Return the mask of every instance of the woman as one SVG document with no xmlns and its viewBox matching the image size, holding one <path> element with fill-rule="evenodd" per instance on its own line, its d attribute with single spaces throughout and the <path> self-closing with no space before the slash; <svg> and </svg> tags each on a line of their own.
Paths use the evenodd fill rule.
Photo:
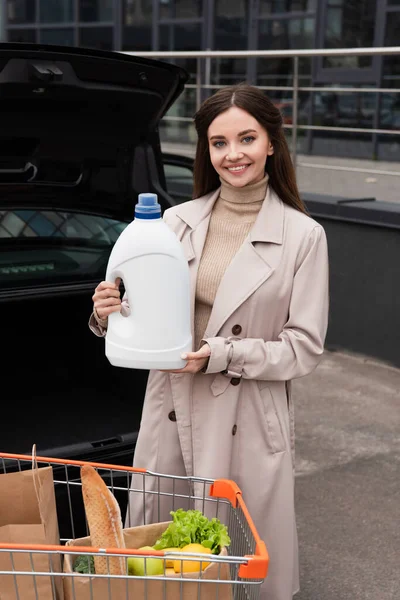
<svg viewBox="0 0 400 600">
<path fill-rule="evenodd" d="M 194 200 L 166 210 L 164 218 L 181 240 L 189 262 L 192 286 L 194 351 L 184 356 L 188 363 L 182 371 L 150 373 L 134 464 L 160 473 L 215 478 L 230 478 L 238 484 L 261 537 L 266 543 L 270 557 L 269 573 L 263 585 L 261 597 L 270 600 L 289 600 L 298 590 L 298 554 L 294 504 L 294 426 L 290 381 L 314 371 L 322 356 L 328 320 L 328 258 L 326 238 L 323 228 L 308 216 L 300 198 L 279 111 L 261 91 L 245 83 L 220 90 L 205 101 L 194 117 L 198 138 L 194 172 Z M 104 335 L 109 313 L 121 310 L 118 286 L 102 281 L 93 295 L 94 309 L 89 325 L 97 335 Z M 158 521 L 155 501 L 146 503 L 146 519 Z M 142 506 L 130 509 L 134 523 L 141 519 Z"/>
</svg>

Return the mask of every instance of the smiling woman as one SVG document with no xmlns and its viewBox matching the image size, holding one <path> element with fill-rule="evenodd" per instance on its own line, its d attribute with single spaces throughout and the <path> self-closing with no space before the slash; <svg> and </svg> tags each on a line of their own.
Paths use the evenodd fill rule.
<svg viewBox="0 0 400 600">
<path fill-rule="evenodd" d="M 194 118 L 198 137 L 194 176 L 194 200 L 180 204 L 165 211 L 164 219 L 181 241 L 188 261 L 191 279 L 193 350 L 182 357 L 188 364 L 178 372 L 150 371 L 133 466 L 176 476 L 232 479 L 239 485 L 262 540 L 267 544 L 271 566 L 260 596 L 262 600 L 290 600 L 299 588 L 296 521 L 294 507 L 294 424 L 290 381 L 311 372 L 319 364 L 324 348 L 328 314 L 328 257 L 325 233 L 322 227 L 307 215 L 299 194 L 279 111 L 260 89 L 245 84 L 221 89 L 203 103 Z M 135 310 L 112 282 L 100 282 L 93 296 L 94 309 L 88 325 L 97 336 L 106 336 L 108 315 L 115 311 Z M 170 519 L 168 507 L 155 489 L 146 484 L 146 500 L 132 498 L 126 523 L 136 525 Z M 178 491 L 166 482 L 163 493 L 185 495 L 185 490 Z M 131 489 L 142 489 L 143 482 L 140 476 L 133 476 Z"/>
</svg>

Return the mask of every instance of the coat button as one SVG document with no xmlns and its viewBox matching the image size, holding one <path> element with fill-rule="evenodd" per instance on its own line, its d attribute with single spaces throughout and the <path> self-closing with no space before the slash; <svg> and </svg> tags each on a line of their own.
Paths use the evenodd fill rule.
<svg viewBox="0 0 400 600">
<path fill-rule="evenodd" d="M 176 420 L 176 415 L 175 411 L 171 411 L 168 415 L 169 420 L 173 422 L 176 422 L 177 418 Z"/>
<path fill-rule="evenodd" d="M 241 378 L 235 377 L 231 379 L 230 383 L 235 386 L 239 385 L 241 380 Z"/>
<path fill-rule="evenodd" d="M 237 425 L 235 424 L 232 429 L 232 435 L 234 436 L 236 434 L 237 430 Z"/>
<path fill-rule="evenodd" d="M 238 324 L 237 324 L 232 327 L 232 331 L 233 335 L 239 335 L 242 331 L 242 327 Z"/>
</svg>

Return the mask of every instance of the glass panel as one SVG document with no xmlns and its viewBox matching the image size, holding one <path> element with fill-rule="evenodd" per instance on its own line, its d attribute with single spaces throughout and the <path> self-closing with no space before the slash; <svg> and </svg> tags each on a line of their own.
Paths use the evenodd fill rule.
<svg viewBox="0 0 400 600">
<path fill-rule="evenodd" d="M 337 48 L 370 47 L 374 46 L 374 32 L 376 17 L 376 10 L 377 0 L 358 0 L 358 2 L 348 2 L 348 0 L 327 0 L 326 29 L 324 43 L 324 48 Z M 372 57 L 368 56 L 339 57 L 325 57 L 323 61 L 323 66 L 325 67 L 353 69 L 370 67 L 372 63 Z"/>
<path fill-rule="evenodd" d="M 159 129 L 162 146 L 164 148 L 167 143 L 169 146 L 169 151 L 175 152 L 178 151 L 187 154 L 194 150 L 197 139 L 195 129 L 193 124 L 189 122 L 173 122 L 163 119 L 160 123 Z M 185 148 L 183 147 L 183 143 L 188 146 Z"/>
<path fill-rule="evenodd" d="M 73 0 L 52 0 L 50 3 L 49 0 L 40 0 L 39 11 L 39 18 L 42 23 L 70 22 L 74 19 L 73 12 Z"/>
<path fill-rule="evenodd" d="M 186 24 L 160 25 L 159 29 L 160 43 L 160 50 L 197 50 L 201 49 L 201 24 L 197 23 L 184 23 Z"/>
<path fill-rule="evenodd" d="M 160 25 L 159 30 L 159 36 L 160 50 L 184 50 L 193 51 L 201 49 L 201 43 L 202 23 L 186 23 L 184 24 L 172 24 Z M 174 62 L 187 70 L 190 75 L 190 83 L 195 82 L 196 78 L 197 61 L 194 59 L 182 59 Z"/>
<path fill-rule="evenodd" d="M 81 28 L 79 32 L 80 46 L 84 47 L 95 48 L 103 50 L 113 50 L 113 29 L 108 27 L 89 27 L 87 28 Z"/>
<path fill-rule="evenodd" d="M 248 48 L 248 36 L 249 4 L 248 0 L 238 0 L 234 2 L 230 0 L 216 0 L 215 21 L 215 31 L 214 44 L 216 50 L 244 50 Z M 242 59 L 224 58 L 211 61 L 211 83 L 218 85 L 228 85 L 238 83 L 246 79 L 247 71 L 247 59 Z"/>
<path fill-rule="evenodd" d="M 175 14 L 175 18 L 197 18 L 202 16 L 203 8 L 203 0 L 175 0 L 173 4 L 174 4 Z"/>
<path fill-rule="evenodd" d="M 400 5 L 400 0 L 388 0 L 388 4 L 391 5 Z"/>
<path fill-rule="evenodd" d="M 318 156 L 334 156 L 340 158 L 358 158 L 371 159 L 374 149 L 372 139 L 372 134 L 360 134 L 340 132 L 313 131 L 312 144 L 311 153 Z M 324 184 L 318 189 L 313 182 L 313 192 L 318 193 L 326 194 L 328 189 L 335 190 L 334 180 L 338 178 L 338 172 L 332 171 L 333 177 L 328 174 Z M 331 177 L 331 182 L 327 179 Z M 312 191 L 308 190 L 303 189 L 303 191 Z M 310 177 L 310 184 L 312 180 Z"/>
<path fill-rule="evenodd" d="M 101 217 L 57 211 L 14 210 L 16 211 L 0 211 L 0 286 L 18 288 L 28 285 L 36 285 L 54 283 L 69 283 L 73 281 L 92 280 L 97 278 L 106 267 L 111 249 L 120 234 L 125 228 L 127 223 Z"/>
<path fill-rule="evenodd" d="M 9 24 L 30 23 L 35 22 L 36 18 L 36 6 L 34 0 L 7 0 L 7 18 Z"/>
<path fill-rule="evenodd" d="M 400 130 L 400 93 L 385 93 L 381 95 L 380 112 L 380 127 L 386 129 Z M 383 81 L 382 85 L 385 87 L 400 88 L 400 58 L 397 54 L 392 56 L 387 56 L 383 58 Z M 379 136 L 378 153 L 379 159 L 400 161 L 400 136 L 383 135 L 385 136 Z M 400 38 L 400 12 L 387 13 L 387 19 L 385 37 L 385 46 L 397 46 Z"/>
<path fill-rule="evenodd" d="M 183 202 L 192 199 L 193 183 L 193 171 L 188 167 L 164 163 L 164 168 L 168 193 L 178 202 Z"/>
<path fill-rule="evenodd" d="M 265 16 L 270 14 L 279 13 L 284 13 L 296 11 L 315 11 L 316 9 L 317 0 L 259 0 L 259 5 L 260 9 L 259 12 L 260 16 Z"/>
<path fill-rule="evenodd" d="M 196 110 L 196 97 L 194 88 L 185 88 L 184 92 L 181 95 L 174 103 L 170 108 L 166 115 L 170 116 L 179 117 L 183 117 L 191 119 L 193 117 Z"/>
<path fill-rule="evenodd" d="M 313 48 L 314 43 L 314 34 L 315 22 L 314 18 L 303 18 L 305 19 L 263 20 L 259 20 L 259 32 L 258 49 L 269 50 Z M 280 58 L 274 59 L 267 58 L 263 59 L 257 59 L 257 85 L 276 86 L 291 86 L 293 82 L 293 60 L 290 58 Z M 310 74 L 310 59 L 300 59 L 299 66 L 300 84 L 306 84 L 305 77 L 308 81 Z M 280 94 L 286 95 L 289 93 L 281 90 Z"/>
<path fill-rule="evenodd" d="M 391 129 L 400 130 L 400 94 L 396 93 L 390 94 L 384 93 L 382 95 L 380 109 L 380 127 L 383 129 Z M 398 144 L 400 144 L 400 139 L 398 139 Z"/>
<path fill-rule="evenodd" d="M 139 26 L 145 23 L 147 24 L 152 22 L 152 0 L 124 0 L 123 9 L 123 19 L 124 25 L 131 26 Z"/>
<path fill-rule="evenodd" d="M 203 6 L 203 0 L 159 0 L 159 11 L 160 19 L 177 18 L 198 18 L 202 16 Z"/>
<path fill-rule="evenodd" d="M 383 58 L 383 71 L 384 87 L 391 87 L 400 88 L 400 55 L 393 55 L 384 57 Z M 399 44 L 400 36 L 400 11 L 398 12 L 388 13 L 387 17 L 384 46 L 396 46 Z"/>
<path fill-rule="evenodd" d="M 247 49 L 248 43 L 248 22 L 249 4 L 248 0 L 238 0 L 234 2 L 231 0 L 216 0 L 215 21 L 215 49 L 218 50 L 238 50 Z"/>
<path fill-rule="evenodd" d="M 159 0 L 159 15 L 161 19 L 166 18 L 172 18 L 173 16 L 173 12 L 172 8 L 174 0 Z"/>
<path fill-rule="evenodd" d="M 85 22 L 102 21 L 113 21 L 113 4 L 112 0 L 79 0 L 79 16 L 80 20 Z"/>
<path fill-rule="evenodd" d="M 162 130 L 162 139 L 171 143 L 175 143 L 196 144 L 196 135 L 192 121 L 196 108 L 196 90 L 192 88 L 186 88 L 181 95 L 171 107 L 167 113 L 166 117 L 181 118 L 190 119 L 188 120 L 170 120 L 164 117 L 160 125 L 160 133 Z"/>
<path fill-rule="evenodd" d="M 247 76 L 247 63 L 246 59 L 218 58 L 211 62 L 211 83 L 214 85 L 233 85 L 245 81 Z"/>
<path fill-rule="evenodd" d="M 313 92 L 313 124 L 317 125 L 345 127 L 366 128 L 373 128 L 373 120 L 376 108 L 376 95 L 371 93 L 359 93 L 333 92 L 329 90 L 329 85 L 325 92 Z"/>
<path fill-rule="evenodd" d="M 152 49 L 152 0 L 124 0 L 124 10 L 123 19 L 124 25 L 123 29 L 122 50 L 134 50 L 143 51 Z"/>
<path fill-rule="evenodd" d="M 40 32 L 40 42 L 46 44 L 63 45 L 70 46 L 74 45 L 74 33 L 73 29 L 41 29 Z"/>
<path fill-rule="evenodd" d="M 8 30 L 8 41 L 13 42 L 29 42 L 36 43 L 36 30 Z"/>
</svg>

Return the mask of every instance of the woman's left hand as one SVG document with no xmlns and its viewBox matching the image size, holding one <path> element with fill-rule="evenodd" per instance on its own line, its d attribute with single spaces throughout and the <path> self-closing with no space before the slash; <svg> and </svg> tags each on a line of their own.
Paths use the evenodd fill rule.
<svg viewBox="0 0 400 600">
<path fill-rule="evenodd" d="M 188 361 L 186 365 L 183 369 L 175 370 L 163 370 L 172 373 L 190 373 L 194 374 L 202 370 L 207 363 L 208 359 L 211 354 L 211 349 L 208 344 L 204 344 L 198 351 L 182 354 L 181 358 Z"/>
</svg>

